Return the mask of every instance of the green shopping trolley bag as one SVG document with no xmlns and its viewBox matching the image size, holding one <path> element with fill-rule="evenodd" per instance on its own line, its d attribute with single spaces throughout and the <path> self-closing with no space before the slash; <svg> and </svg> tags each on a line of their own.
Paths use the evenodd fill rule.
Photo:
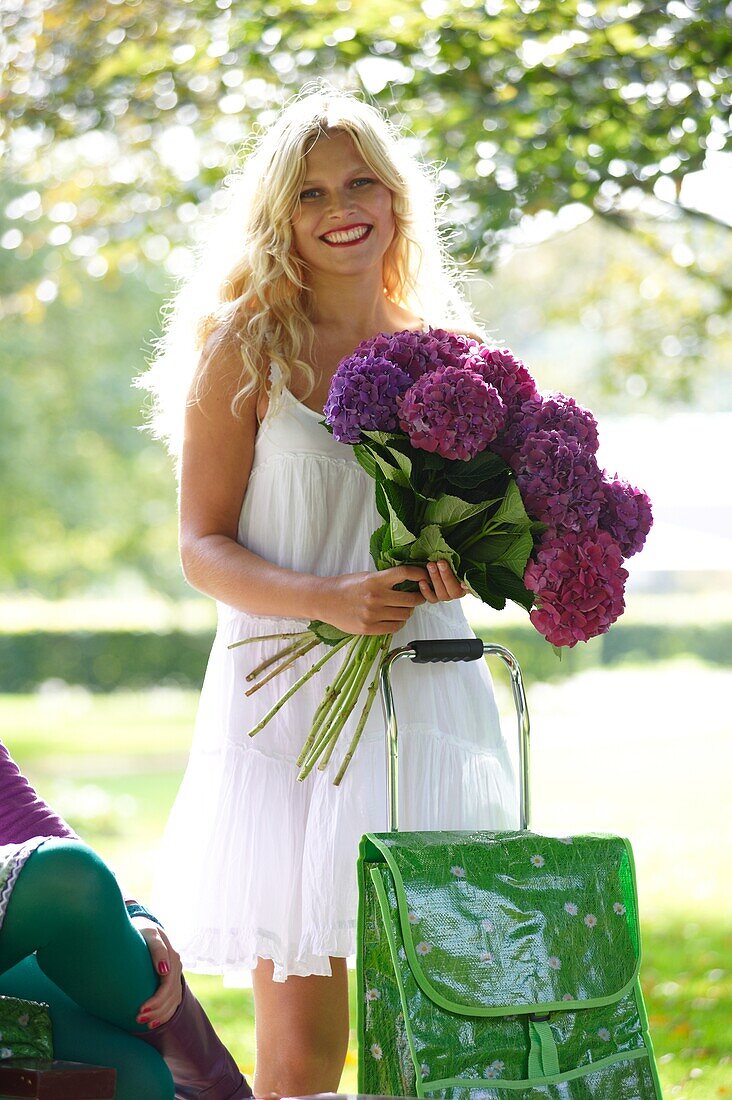
<svg viewBox="0 0 732 1100">
<path fill-rule="evenodd" d="M 417 642 L 391 652 L 382 669 L 381 686 L 387 733 L 388 832 L 367 834 L 361 840 L 358 864 L 359 896 L 357 963 L 359 1063 L 359 1093 L 472 1100 L 660 1100 L 661 1092 L 639 983 L 640 937 L 633 856 L 627 839 L 610 835 L 546 837 L 529 831 L 529 721 L 520 667 L 505 647 L 470 640 Z M 509 668 L 518 720 L 520 831 L 399 832 L 398 825 L 397 726 L 389 675 L 394 661 L 409 657 L 416 663 L 483 659 L 484 654 L 497 656 Z"/>
</svg>

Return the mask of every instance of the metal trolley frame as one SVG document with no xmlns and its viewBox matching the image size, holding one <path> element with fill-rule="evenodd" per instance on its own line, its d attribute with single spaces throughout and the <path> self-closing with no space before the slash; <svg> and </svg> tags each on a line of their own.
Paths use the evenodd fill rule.
<svg viewBox="0 0 732 1100">
<path fill-rule="evenodd" d="M 515 656 L 503 646 L 492 643 L 484 643 L 480 638 L 429 640 L 414 641 L 389 653 L 383 663 L 380 675 L 380 688 L 387 738 L 388 831 L 398 831 L 398 728 L 391 681 L 391 669 L 397 661 L 409 658 L 416 664 L 476 661 L 487 655 L 498 657 L 509 670 L 517 719 L 518 755 L 520 779 L 519 788 L 519 817 L 521 830 L 528 830 L 530 818 L 529 760 L 529 718 L 522 674 Z"/>
</svg>

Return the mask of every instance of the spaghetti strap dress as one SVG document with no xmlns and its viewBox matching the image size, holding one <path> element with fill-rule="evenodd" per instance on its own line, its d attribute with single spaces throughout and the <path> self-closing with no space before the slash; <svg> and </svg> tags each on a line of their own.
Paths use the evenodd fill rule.
<svg viewBox="0 0 732 1100">
<path fill-rule="evenodd" d="M 273 652 L 273 641 L 256 641 L 257 637 L 306 628 L 304 620 L 252 615 L 218 602 L 218 623 L 201 693 L 189 761 L 162 839 L 152 901 L 188 970 L 236 976 L 271 958 L 275 982 L 296 975 L 331 975 L 330 957 L 349 957 L 355 953 L 357 910 L 356 859 L 361 834 L 387 829 L 385 736 L 380 705 L 374 705 L 354 756 L 339 787 L 332 783 L 361 711 L 355 708 L 326 769 L 298 782 L 297 759 L 313 715 L 340 659 L 338 655 L 286 703 L 269 725 L 253 738 L 248 733 L 313 659 L 310 654 L 247 699 L 245 674 Z M 238 543 L 284 568 L 325 577 L 373 569 L 368 538 L 381 521 L 374 504 L 374 483 L 355 460 L 351 447 L 336 442 L 321 422 L 323 418 L 281 386 L 256 434 L 254 460 L 238 523 Z M 393 683 L 400 735 L 399 792 L 400 828 L 407 830 L 517 828 L 515 779 L 486 663 L 414 666 L 408 660 L 394 666 Z M 460 600 L 419 606 L 393 640 L 395 646 L 415 639 L 471 637 Z M 227 648 L 244 637 L 256 639 L 243 647 Z"/>
</svg>

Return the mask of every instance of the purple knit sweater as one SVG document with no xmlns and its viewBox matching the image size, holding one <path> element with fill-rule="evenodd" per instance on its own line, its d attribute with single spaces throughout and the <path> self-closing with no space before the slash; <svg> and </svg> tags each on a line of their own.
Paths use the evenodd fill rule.
<svg viewBox="0 0 732 1100">
<path fill-rule="evenodd" d="M 79 838 L 72 828 L 50 809 L 24 777 L 1 741 L 0 744 L 0 845 L 23 842 L 35 836 Z"/>
</svg>

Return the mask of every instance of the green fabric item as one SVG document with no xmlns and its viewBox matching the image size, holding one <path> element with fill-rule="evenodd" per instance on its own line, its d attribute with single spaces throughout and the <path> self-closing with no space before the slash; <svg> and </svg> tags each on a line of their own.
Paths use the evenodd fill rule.
<svg viewBox="0 0 732 1100">
<path fill-rule="evenodd" d="M 0 992 L 28 999 L 45 1002 L 49 1005 L 53 1029 L 54 1056 L 59 1059 L 105 1066 L 115 1069 L 117 1073 L 115 1100 L 174 1100 L 174 1085 L 170 1071 L 158 1052 L 127 1032 L 83 1010 L 49 979 L 39 968 L 35 956 L 30 956 L 14 967 L 0 975 Z"/>
<path fill-rule="evenodd" d="M 89 1012 L 131 1032 L 147 1030 L 135 1020 L 140 1007 L 154 992 L 158 984 L 146 943 L 128 918 L 118 883 L 110 870 L 94 851 L 75 839 L 49 839 L 28 858 L 15 883 L 0 932 L 0 974 L 34 952 L 40 967 L 52 981 Z"/>
<path fill-rule="evenodd" d="M 5 1059 L 25 1057 L 46 1058 L 53 1058 L 52 1026 L 47 1004 L 0 995 L 0 1062 Z"/>
<path fill-rule="evenodd" d="M 661 1096 L 639 985 L 640 939 L 632 852 L 626 840 L 612 836 L 543 837 L 529 832 L 435 832 L 370 834 L 362 838 L 359 861 L 358 985 L 359 989 L 359 1093 L 440 1097 L 446 1100 L 499 1100 L 504 1097 L 623 1100 L 658 1100 Z"/>
</svg>

